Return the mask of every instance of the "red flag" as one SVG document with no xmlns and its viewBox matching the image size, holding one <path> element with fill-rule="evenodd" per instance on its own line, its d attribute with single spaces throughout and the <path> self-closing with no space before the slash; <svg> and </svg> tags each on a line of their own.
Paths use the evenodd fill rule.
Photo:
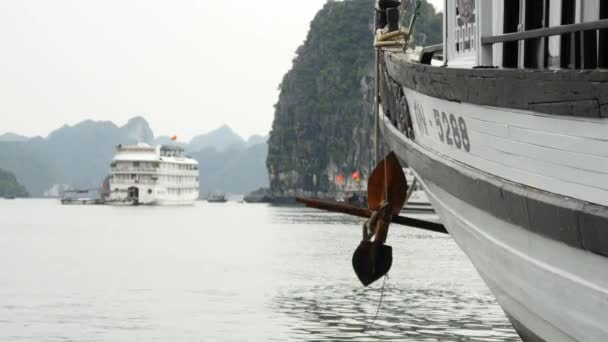
<svg viewBox="0 0 608 342">
<path fill-rule="evenodd" d="M 358 170 L 356 171 L 352 174 L 352 179 L 358 182 L 360 181 L 360 173 Z"/>
<path fill-rule="evenodd" d="M 341 184 L 342 184 L 344 180 L 344 176 L 343 174 L 339 174 L 336 178 L 336 183 Z"/>
<path fill-rule="evenodd" d="M 172 135 L 170 139 L 172 140 L 170 141 L 177 141 L 177 137 L 178 136 L 174 135 L 173 136 Z"/>
</svg>

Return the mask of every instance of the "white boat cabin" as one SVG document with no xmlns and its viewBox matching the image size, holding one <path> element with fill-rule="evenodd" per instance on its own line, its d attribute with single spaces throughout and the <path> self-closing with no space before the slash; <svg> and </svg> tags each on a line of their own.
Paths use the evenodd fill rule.
<svg viewBox="0 0 608 342">
<path fill-rule="evenodd" d="M 593 69 L 608 68 L 608 0 L 445 0 L 444 23 L 444 65 L 457 68 L 490 67 L 529 69 Z"/>
</svg>

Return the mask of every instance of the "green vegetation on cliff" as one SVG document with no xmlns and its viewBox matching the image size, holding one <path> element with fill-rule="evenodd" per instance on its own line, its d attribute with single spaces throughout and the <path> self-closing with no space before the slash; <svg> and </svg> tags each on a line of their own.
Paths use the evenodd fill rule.
<svg viewBox="0 0 608 342">
<path fill-rule="evenodd" d="M 28 195 L 26 189 L 22 185 L 17 182 L 15 175 L 7 171 L 0 169 L 0 197 L 27 197 Z"/>
<path fill-rule="evenodd" d="M 416 22 L 414 30 L 414 44 L 421 46 L 427 46 L 442 43 L 442 35 L 443 15 L 441 12 L 437 13 L 433 5 L 426 1 L 422 1 L 420 10 L 420 14 Z M 414 11 L 407 11 L 403 17 L 402 21 L 402 25 L 408 27 Z M 414 8 L 415 4 L 415 0 L 408 0 L 403 3 L 408 8 Z"/>
<path fill-rule="evenodd" d="M 372 124 L 370 99 L 371 93 L 373 52 L 371 48 L 373 36 L 371 32 L 373 0 L 352 0 L 341 2 L 328 2 L 313 20 L 305 43 L 299 48 L 291 70 L 285 76 L 280 87 L 280 93 L 269 141 L 269 153 L 267 161 L 272 191 L 281 196 L 286 191 L 294 190 L 312 192 L 331 190 L 333 177 L 340 172 L 351 172 L 355 169 L 369 170 L 371 138 L 368 132 Z"/>
<path fill-rule="evenodd" d="M 347 0 L 342 2 L 328 1 L 312 21 L 308 35 L 303 45 L 298 48 L 291 70 L 285 75 L 279 88 L 280 92 L 269 142 L 267 164 L 272 195 L 276 197 L 288 197 L 298 193 L 309 193 L 323 196 L 336 190 L 335 179 L 342 173 L 347 181 L 352 171 L 359 170 L 364 180 L 369 173 L 372 161 L 373 97 L 373 0 Z M 436 14 L 434 8 L 424 0 L 416 30 L 416 43 L 423 45 L 441 43 L 442 14 Z M 404 23 L 409 23 L 409 16 L 404 16 Z"/>
</svg>

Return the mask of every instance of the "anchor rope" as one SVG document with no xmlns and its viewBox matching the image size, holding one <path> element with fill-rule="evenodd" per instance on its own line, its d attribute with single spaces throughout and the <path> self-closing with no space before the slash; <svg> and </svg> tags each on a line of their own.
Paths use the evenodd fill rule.
<svg viewBox="0 0 608 342">
<path fill-rule="evenodd" d="M 376 132 L 375 146 L 376 152 L 376 159 L 378 159 L 378 154 L 381 150 L 383 156 L 385 152 L 385 145 L 379 143 L 378 132 L 381 131 L 382 135 L 385 135 L 385 126 L 380 124 L 380 117 L 378 108 L 379 106 L 379 90 L 376 82 L 375 97 L 375 110 Z M 380 291 L 380 296 L 374 317 L 370 323 L 367 326 L 364 331 L 368 330 L 374 326 L 379 316 L 384 296 L 386 284 L 389 277 L 388 273 L 384 276 L 382 285 Z M 388 175 L 386 158 L 383 160 L 384 176 L 384 189 L 385 201 L 388 201 L 388 182 L 387 175 Z M 378 58 L 375 59 L 376 66 L 375 70 L 379 71 L 380 62 Z M 379 77 L 380 75 L 376 73 L 375 77 Z M 376 329 L 376 334 L 378 331 Z M 381 119 L 384 120 L 384 117 Z"/>
<path fill-rule="evenodd" d="M 384 181 L 385 201 L 388 202 L 388 187 L 387 170 L 387 162 L 385 158 L 384 163 Z"/>
<path fill-rule="evenodd" d="M 387 281 L 389 277 L 387 273 L 384 277 L 382 286 L 381 288 L 380 297 L 376 311 L 375 315 L 370 325 L 370 326 L 374 326 L 374 325 L 376 321 L 379 316 L 384 295 L 385 287 Z M 388 201 L 388 190 L 387 167 L 387 163 L 386 159 L 383 161 L 384 165 L 384 185 L 385 197 L 385 201 Z M 385 152 L 383 147 L 382 149 L 384 153 Z"/>
<path fill-rule="evenodd" d="M 370 330 L 368 329 L 374 326 L 376 321 L 379 316 L 384 295 L 385 287 L 386 283 L 389 278 L 390 277 L 387 273 L 384 277 L 382 286 L 381 288 L 380 297 L 376 311 L 375 315 L 373 319 L 368 325 L 365 330 Z"/>
<path fill-rule="evenodd" d="M 389 278 L 388 272 L 384 277 L 382 286 L 380 292 L 380 296 L 378 304 L 374 318 L 368 326 L 368 328 L 374 326 L 376 321 L 379 316 L 384 296 L 385 289 L 386 283 Z M 387 168 L 387 164 L 386 159 L 382 162 L 384 163 L 384 185 L 385 197 L 385 201 L 388 201 L 388 189 Z M 381 148 L 384 155 L 385 152 L 383 144 Z M 378 332 L 376 329 L 376 333 Z"/>
</svg>

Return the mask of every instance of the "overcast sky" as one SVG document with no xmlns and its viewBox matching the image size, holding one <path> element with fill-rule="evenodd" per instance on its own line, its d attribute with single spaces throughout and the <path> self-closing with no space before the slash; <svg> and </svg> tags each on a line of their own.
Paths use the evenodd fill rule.
<svg viewBox="0 0 608 342">
<path fill-rule="evenodd" d="M 110 120 L 122 126 L 133 115 L 143 115 L 149 122 L 157 135 L 177 134 L 183 141 L 227 123 L 245 137 L 254 134 L 267 134 L 270 129 L 280 81 L 291 65 L 295 50 L 304 41 L 311 19 L 327 0 L 215 0 L 0 0 L 0 134 L 10 131 L 30 136 L 46 134 L 64 124 L 73 124 L 85 119 Z"/>
</svg>

